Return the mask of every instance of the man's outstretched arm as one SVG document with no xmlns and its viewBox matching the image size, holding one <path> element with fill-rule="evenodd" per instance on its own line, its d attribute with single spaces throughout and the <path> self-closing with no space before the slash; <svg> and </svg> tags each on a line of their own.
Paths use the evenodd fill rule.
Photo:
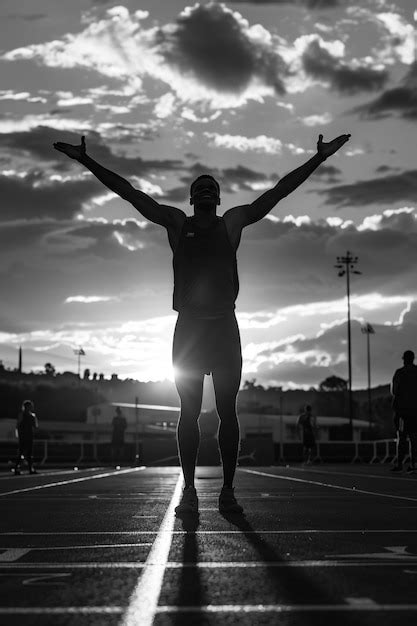
<svg viewBox="0 0 417 626">
<path fill-rule="evenodd" d="M 231 209 L 223 216 L 231 222 L 237 222 L 242 228 L 259 220 L 266 216 L 276 205 L 280 200 L 292 192 L 308 178 L 324 160 L 333 154 L 343 146 L 350 138 L 350 134 L 342 135 L 327 143 L 323 143 L 323 135 L 320 134 L 317 144 L 317 153 L 308 161 L 282 178 L 275 187 L 267 191 L 250 204 L 237 207 Z M 231 214 L 226 218 L 228 213 Z"/>
<path fill-rule="evenodd" d="M 89 156 L 86 151 L 85 137 L 82 135 L 81 144 L 76 146 L 61 142 L 54 143 L 53 147 L 57 150 L 78 161 L 93 173 L 96 178 L 112 191 L 129 202 L 148 220 L 168 228 L 174 225 L 176 221 L 185 218 L 185 213 L 178 209 L 160 204 L 152 198 L 143 192 L 134 188 L 127 180 L 115 173 L 105 168 Z"/>
</svg>

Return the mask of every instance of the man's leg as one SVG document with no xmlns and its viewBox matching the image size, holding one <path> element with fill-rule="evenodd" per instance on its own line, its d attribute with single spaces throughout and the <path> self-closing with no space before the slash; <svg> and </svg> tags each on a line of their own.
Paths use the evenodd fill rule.
<svg viewBox="0 0 417 626">
<path fill-rule="evenodd" d="M 220 424 L 218 438 L 223 467 L 224 487 L 228 488 L 232 488 L 237 463 L 240 439 L 240 432 L 236 409 L 236 400 L 241 378 L 241 368 L 240 364 L 236 364 L 236 366 L 227 368 L 216 368 L 213 372 L 213 382 L 215 394 L 217 411 L 220 419 Z"/>
<path fill-rule="evenodd" d="M 403 430 L 397 430 L 397 465 L 400 469 L 402 467 L 404 459 L 408 451 L 408 445 L 409 447 L 407 433 Z"/>
<path fill-rule="evenodd" d="M 411 432 L 409 433 L 411 452 L 411 466 L 413 469 L 417 469 L 417 432 Z"/>
<path fill-rule="evenodd" d="M 185 483 L 185 488 L 192 486 L 194 488 L 195 469 L 197 456 L 200 440 L 200 434 L 198 422 L 198 418 L 200 414 L 202 399 L 204 374 L 198 374 L 193 376 L 178 375 L 175 379 L 176 386 L 180 399 L 181 407 L 181 411 L 177 429 L 177 440 L 179 456 Z"/>
</svg>

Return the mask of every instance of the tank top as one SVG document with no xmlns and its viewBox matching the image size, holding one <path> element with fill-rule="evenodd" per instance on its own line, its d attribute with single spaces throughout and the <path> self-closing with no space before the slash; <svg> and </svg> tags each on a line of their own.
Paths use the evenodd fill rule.
<svg viewBox="0 0 417 626">
<path fill-rule="evenodd" d="M 178 244 L 173 257 L 174 282 L 173 305 L 174 310 L 197 317 L 220 317 L 234 310 L 239 288 L 236 253 L 230 242 L 223 217 L 217 217 L 210 227 L 202 228 L 197 225 L 194 217 L 187 217 L 184 222 Z"/>
</svg>

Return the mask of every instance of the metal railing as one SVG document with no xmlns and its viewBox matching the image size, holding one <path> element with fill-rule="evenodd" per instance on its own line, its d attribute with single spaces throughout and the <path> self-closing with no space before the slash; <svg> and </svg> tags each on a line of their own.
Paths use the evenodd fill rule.
<svg viewBox="0 0 417 626">
<path fill-rule="evenodd" d="M 396 448 L 396 438 L 370 441 L 317 441 L 313 454 L 312 463 L 334 462 L 380 464 L 395 463 L 397 459 Z M 36 464 L 41 466 L 47 463 L 68 464 L 80 465 L 81 463 L 98 462 L 106 463 L 112 461 L 112 452 L 110 443 L 101 443 L 85 440 L 72 441 L 50 440 L 35 440 L 33 454 Z M 155 456 L 152 452 L 152 439 L 148 439 L 138 455 L 138 446 L 134 443 L 127 442 L 124 447 L 124 462 L 137 463 L 144 451 L 148 459 L 147 464 L 155 464 L 156 460 L 163 459 L 158 452 Z M 282 463 L 301 460 L 302 447 L 300 442 L 290 441 L 285 441 L 275 445 L 275 462 Z M 9 441 L 0 441 L 0 463 L 11 463 L 15 461 L 17 453 L 17 443 Z M 254 449 L 251 454 L 247 454 L 241 457 L 244 464 L 262 465 L 262 460 Z M 409 453 L 403 462 L 408 462 L 411 455 L 411 444 Z"/>
</svg>

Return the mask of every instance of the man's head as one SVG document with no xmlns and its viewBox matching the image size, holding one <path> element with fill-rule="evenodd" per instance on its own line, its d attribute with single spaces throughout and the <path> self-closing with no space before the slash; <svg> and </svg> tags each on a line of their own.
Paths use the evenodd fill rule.
<svg viewBox="0 0 417 626">
<path fill-rule="evenodd" d="M 308 413 L 310 413 L 312 409 L 311 405 L 307 404 L 305 406 L 305 411 Z"/>
<path fill-rule="evenodd" d="M 209 174 L 204 174 L 197 177 L 192 183 L 190 189 L 190 204 L 196 208 L 209 209 L 216 208 L 216 206 L 220 204 L 220 188 L 219 184 L 214 177 Z"/>
<path fill-rule="evenodd" d="M 403 354 L 402 358 L 404 362 L 404 365 L 408 365 L 413 364 L 415 356 L 414 352 L 410 350 L 406 350 Z"/>
</svg>

